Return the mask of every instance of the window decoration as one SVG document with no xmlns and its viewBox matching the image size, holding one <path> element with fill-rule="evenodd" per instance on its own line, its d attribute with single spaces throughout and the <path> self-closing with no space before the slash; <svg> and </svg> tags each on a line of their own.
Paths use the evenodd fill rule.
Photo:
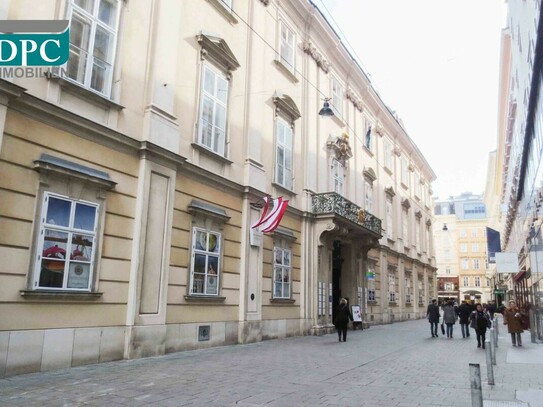
<svg viewBox="0 0 543 407">
<path fill-rule="evenodd" d="M 343 195 L 344 191 L 344 166 L 337 160 L 333 158 L 332 167 L 333 192 Z"/>
</svg>

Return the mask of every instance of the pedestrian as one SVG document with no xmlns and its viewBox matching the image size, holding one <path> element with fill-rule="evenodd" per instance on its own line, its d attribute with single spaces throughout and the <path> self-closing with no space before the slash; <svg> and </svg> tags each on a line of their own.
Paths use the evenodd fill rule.
<svg viewBox="0 0 543 407">
<path fill-rule="evenodd" d="M 494 318 L 494 315 L 496 311 L 496 306 L 494 302 L 492 301 L 490 301 L 487 306 L 487 310 L 490 316 L 491 320 Z"/>
<path fill-rule="evenodd" d="M 476 305 L 476 309 L 472 312 L 469 318 L 470 320 L 470 326 L 475 329 L 478 346 L 476 347 L 485 349 L 486 331 L 491 325 L 490 317 L 488 313 L 483 308 L 480 303 Z"/>
<path fill-rule="evenodd" d="M 523 331 L 523 321 L 522 319 L 526 317 L 519 309 L 516 304 L 512 299 L 508 304 L 503 313 L 504 317 L 504 324 L 508 326 L 508 331 L 511 335 L 512 343 L 513 346 L 522 346 L 521 334 Z"/>
<path fill-rule="evenodd" d="M 341 298 L 340 302 L 336 310 L 336 314 L 334 320 L 334 324 L 338 332 L 338 338 L 340 343 L 343 337 L 343 342 L 346 342 L 347 332 L 347 328 L 349 320 L 353 321 L 353 317 L 349 308 L 347 300 L 345 298 Z"/>
<path fill-rule="evenodd" d="M 469 329 L 470 317 L 472 310 L 465 300 L 464 300 L 458 308 L 458 313 L 459 323 L 461 327 L 462 335 L 463 338 L 469 338 L 470 334 Z"/>
<path fill-rule="evenodd" d="M 456 315 L 452 301 L 449 301 L 443 308 L 443 322 L 446 324 L 446 328 L 447 338 L 453 339 L 453 327 L 456 321 Z"/>
<path fill-rule="evenodd" d="M 438 326 L 440 318 L 439 305 L 438 307 L 436 299 L 433 299 L 431 303 L 432 304 L 428 304 L 426 317 L 427 317 L 431 327 L 431 336 L 434 337 L 438 337 Z"/>
</svg>

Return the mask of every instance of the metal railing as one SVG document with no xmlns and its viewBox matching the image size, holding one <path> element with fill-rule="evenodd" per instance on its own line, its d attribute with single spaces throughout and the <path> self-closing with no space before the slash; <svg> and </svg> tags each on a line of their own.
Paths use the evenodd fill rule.
<svg viewBox="0 0 543 407">
<path fill-rule="evenodd" d="M 312 210 L 314 214 L 336 214 L 343 217 L 380 235 L 383 233 L 381 227 L 382 223 L 381 220 L 367 211 L 333 191 L 325 193 L 314 194 L 312 197 Z"/>
</svg>

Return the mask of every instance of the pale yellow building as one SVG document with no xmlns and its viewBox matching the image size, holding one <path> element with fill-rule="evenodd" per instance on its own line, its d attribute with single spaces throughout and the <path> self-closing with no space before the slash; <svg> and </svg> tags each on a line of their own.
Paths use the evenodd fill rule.
<svg viewBox="0 0 543 407">
<path fill-rule="evenodd" d="M 368 78 L 312 2 L 305 0 L 190 0 L 46 0 L 38 2 L 11 0 L 0 11 L 2 20 L 70 20 L 70 60 L 56 75 L 4 77 L 0 80 L 0 251 L 4 260 L 0 266 L 0 377 L 126 358 L 136 358 L 217 345 L 252 342 L 273 338 L 330 332 L 334 305 L 343 296 L 362 308 L 366 323 L 374 324 L 425 317 L 427 302 L 436 295 L 431 189 L 435 175 L 401 123 L 381 99 Z M 251 227 L 262 215 L 262 197 L 282 197 L 290 203 L 276 231 L 262 234 Z M 326 96 L 334 112 L 332 118 L 318 115 Z"/>
</svg>

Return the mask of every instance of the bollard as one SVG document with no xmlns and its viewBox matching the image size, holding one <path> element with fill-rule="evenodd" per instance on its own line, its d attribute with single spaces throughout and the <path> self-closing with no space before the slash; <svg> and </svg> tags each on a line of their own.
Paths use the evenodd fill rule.
<svg viewBox="0 0 543 407">
<path fill-rule="evenodd" d="M 490 338 L 488 341 L 490 346 L 491 352 L 491 356 L 492 364 L 495 365 L 496 365 L 496 358 L 495 339 L 495 332 L 494 328 L 491 328 L 490 331 Z M 485 344 L 487 341 L 488 340 L 485 340 Z"/>
<path fill-rule="evenodd" d="M 495 319 L 495 323 L 493 324 L 494 330 L 494 335 L 493 340 L 494 344 L 494 348 L 498 348 L 498 325 L 499 327 L 498 321 L 499 320 Z"/>
<path fill-rule="evenodd" d="M 531 328 L 533 327 L 537 324 L 535 324 L 534 312 L 531 308 L 529 311 L 530 330 L 531 340 L 532 343 L 536 343 L 536 329 Z"/>
<path fill-rule="evenodd" d="M 471 393 L 472 407 L 483 407 L 482 388 L 481 383 L 480 368 L 480 364 L 473 364 L 469 363 L 470 373 L 470 379 Z"/>
</svg>

